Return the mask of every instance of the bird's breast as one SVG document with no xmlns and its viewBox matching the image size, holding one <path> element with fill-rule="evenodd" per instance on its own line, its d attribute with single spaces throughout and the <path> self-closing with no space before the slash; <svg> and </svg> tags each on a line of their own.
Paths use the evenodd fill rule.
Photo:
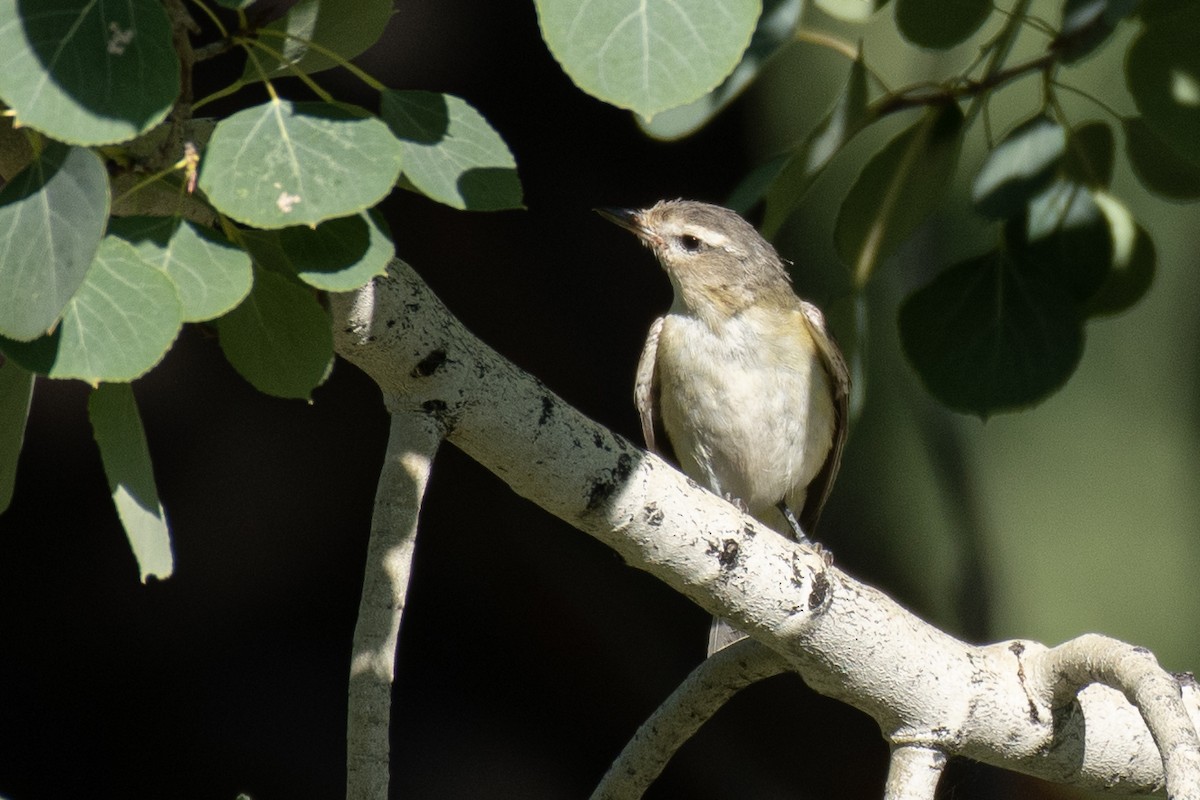
<svg viewBox="0 0 1200 800">
<path fill-rule="evenodd" d="M 834 412 L 830 381 L 799 310 L 767 310 L 753 307 L 715 325 L 685 314 L 669 314 L 664 321 L 657 353 L 660 410 L 663 425 L 685 473 L 723 495 L 741 499 L 752 513 L 772 506 L 806 487 L 821 468 L 833 440 Z"/>
</svg>

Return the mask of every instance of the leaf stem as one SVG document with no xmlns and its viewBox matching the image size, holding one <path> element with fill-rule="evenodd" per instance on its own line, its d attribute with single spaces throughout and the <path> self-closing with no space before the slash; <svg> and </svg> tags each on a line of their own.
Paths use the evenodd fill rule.
<svg viewBox="0 0 1200 800">
<path fill-rule="evenodd" d="M 257 31 L 260 35 L 264 34 L 278 37 L 298 42 L 336 62 L 339 66 L 344 68 L 371 88 L 377 91 L 384 91 L 387 87 L 381 82 L 336 52 L 314 41 L 284 31 L 280 31 L 269 28 L 264 28 Z"/>
</svg>

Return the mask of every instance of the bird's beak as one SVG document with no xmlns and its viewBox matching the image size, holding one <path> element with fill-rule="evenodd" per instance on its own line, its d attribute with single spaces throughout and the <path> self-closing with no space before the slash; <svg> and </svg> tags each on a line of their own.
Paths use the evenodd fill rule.
<svg viewBox="0 0 1200 800">
<path fill-rule="evenodd" d="M 593 210 L 607 220 L 633 233 L 643 240 L 647 238 L 649 232 L 642 223 L 640 210 L 616 208 L 597 208 Z"/>
</svg>

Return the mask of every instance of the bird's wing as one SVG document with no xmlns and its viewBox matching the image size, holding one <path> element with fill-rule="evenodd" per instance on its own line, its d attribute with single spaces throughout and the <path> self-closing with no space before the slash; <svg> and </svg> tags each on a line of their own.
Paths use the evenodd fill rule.
<svg viewBox="0 0 1200 800">
<path fill-rule="evenodd" d="M 800 513 L 800 522 L 803 529 L 809 536 L 813 535 L 823 507 L 830 493 L 840 467 L 841 458 L 848 431 L 848 416 L 850 381 L 848 369 L 840 350 L 827 330 L 824 318 L 820 310 L 810 303 L 802 300 L 803 321 L 808 325 L 822 362 L 830 378 L 835 415 L 835 424 L 832 444 L 827 458 L 820 470 L 809 485 L 804 506 Z"/>
<path fill-rule="evenodd" d="M 659 410 L 658 379 L 656 368 L 657 351 L 661 331 L 665 317 L 659 317 L 652 324 L 640 356 L 636 372 L 634 398 L 639 417 L 647 450 L 662 455 L 660 448 L 666 445 L 667 441 Z"/>
</svg>

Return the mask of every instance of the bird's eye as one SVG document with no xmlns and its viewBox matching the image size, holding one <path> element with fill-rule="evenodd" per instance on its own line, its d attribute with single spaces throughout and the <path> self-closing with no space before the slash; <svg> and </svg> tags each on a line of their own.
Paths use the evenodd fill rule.
<svg viewBox="0 0 1200 800">
<path fill-rule="evenodd" d="M 702 248 L 703 243 L 698 237 L 687 234 L 679 236 L 679 241 L 681 246 L 685 251 L 693 253 L 697 252 Z"/>
</svg>

